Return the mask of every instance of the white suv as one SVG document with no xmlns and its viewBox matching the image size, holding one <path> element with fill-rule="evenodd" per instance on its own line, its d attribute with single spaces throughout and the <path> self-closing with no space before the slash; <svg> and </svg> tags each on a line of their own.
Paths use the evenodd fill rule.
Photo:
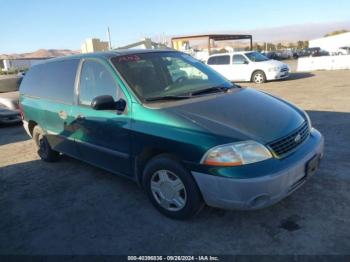
<svg viewBox="0 0 350 262">
<path fill-rule="evenodd" d="M 257 52 L 251 51 L 246 52 L 238 52 L 218 54 L 212 55 L 208 58 L 207 63 L 208 65 L 231 81 L 252 81 L 256 83 L 263 83 L 270 80 L 283 79 L 289 77 L 290 68 L 287 64 L 274 60 L 268 58 L 261 54 Z"/>
</svg>

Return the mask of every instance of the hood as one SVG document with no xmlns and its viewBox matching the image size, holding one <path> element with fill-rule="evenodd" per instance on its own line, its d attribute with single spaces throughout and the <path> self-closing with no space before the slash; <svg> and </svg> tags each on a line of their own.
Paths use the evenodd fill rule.
<svg viewBox="0 0 350 262">
<path fill-rule="evenodd" d="M 301 112 L 288 104 L 267 94 L 248 88 L 241 88 L 229 93 L 217 95 L 211 99 L 207 99 L 179 105 L 164 109 L 164 110 L 182 117 L 208 132 L 228 138 L 233 141 L 252 139 L 265 144 L 281 137 L 289 133 L 299 127 L 305 120 Z"/>
<path fill-rule="evenodd" d="M 270 59 L 271 60 L 260 62 L 254 62 L 259 65 L 267 68 L 276 67 L 289 67 L 288 65 L 282 62 L 276 60 Z"/>
</svg>

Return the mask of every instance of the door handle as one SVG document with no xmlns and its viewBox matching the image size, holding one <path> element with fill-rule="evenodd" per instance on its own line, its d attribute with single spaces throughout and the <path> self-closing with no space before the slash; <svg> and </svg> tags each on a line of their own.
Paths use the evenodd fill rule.
<svg viewBox="0 0 350 262">
<path fill-rule="evenodd" d="M 85 120 L 85 116 L 80 114 L 79 114 L 74 118 L 77 120 Z"/>
</svg>

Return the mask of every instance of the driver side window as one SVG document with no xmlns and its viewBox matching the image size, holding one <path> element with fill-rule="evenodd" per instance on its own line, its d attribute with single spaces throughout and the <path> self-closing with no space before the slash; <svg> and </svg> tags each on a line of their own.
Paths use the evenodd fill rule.
<svg viewBox="0 0 350 262">
<path fill-rule="evenodd" d="M 116 101 L 118 96 L 119 88 L 111 73 L 104 65 L 99 62 L 92 60 L 88 60 L 83 63 L 80 77 L 79 94 L 79 104 L 84 105 L 90 106 L 93 99 L 98 96 L 104 95 L 108 95 L 112 96 Z"/>
</svg>

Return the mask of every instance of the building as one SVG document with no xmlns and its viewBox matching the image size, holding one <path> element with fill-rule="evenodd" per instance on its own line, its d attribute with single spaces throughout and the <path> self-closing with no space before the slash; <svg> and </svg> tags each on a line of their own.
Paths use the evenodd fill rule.
<svg viewBox="0 0 350 262">
<path fill-rule="evenodd" d="M 145 39 L 141 39 L 141 41 L 126 45 L 126 46 L 119 47 L 116 49 L 169 49 L 165 44 L 153 42 L 150 38 L 143 38 Z"/>
<path fill-rule="evenodd" d="M 10 58 L 0 59 L 0 70 L 7 72 L 7 71 L 18 70 L 24 70 L 29 68 L 34 65 L 39 63 L 44 60 L 51 58 L 49 57 L 45 58 Z"/>
<path fill-rule="evenodd" d="M 330 36 L 312 40 L 309 41 L 309 47 L 319 47 L 322 49 L 331 53 L 336 52 L 338 48 L 343 47 L 350 47 L 350 32 L 347 33 L 339 34 L 338 35 Z"/>
<path fill-rule="evenodd" d="M 88 39 L 87 38 L 83 44 L 82 43 L 81 49 L 81 53 L 87 53 L 103 51 L 107 51 L 111 48 L 109 48 L 109 44 L 108 42 L 100 41 L 100 39 L 92 38 Z"/>
<path fill-rule="evenodd" d="M 237 50 L 237 49 L 227 45 L 227 41 L 239 41 L 235 43 L 242 45 L 241 41 L 249 40 L 247 49 L 252 50 L 253 44 L 253 40 L 252 35 L 232 34 L 207 34 L 203 35 L 194 35 L 180 36 L 171 38 L 172 48 L 189 54 L 197 59 L 202 61 L 206 61 L 210 55 L 215 53 L 224 48 L 217 48 L 217 42 L 224 44 L 226 50 L 229 51 Z M 238 49 L 245 50 L 242 46 Z M 198 44 L 202 41 L 202 45 Z"/>
<path fill-rule="evenodd" d="M 228 41 L 249 40 L 249 49 L 252 50 L 253 44 L 253 40 L 252 35 L 232 34 L 207 34 L 205 35 L 196 35 L 184 36 L 174 37 L 171 39 L 172 47 L 177 50 L 181 51 L 185 51 L 191 49 L 190 42 L 190 41 L 194 41 L 203 40 L 206 42 L 207 48 L 206 48 L 209 55 L 211 54 L 211 50 L 215 41 Z"/>
</svg>

